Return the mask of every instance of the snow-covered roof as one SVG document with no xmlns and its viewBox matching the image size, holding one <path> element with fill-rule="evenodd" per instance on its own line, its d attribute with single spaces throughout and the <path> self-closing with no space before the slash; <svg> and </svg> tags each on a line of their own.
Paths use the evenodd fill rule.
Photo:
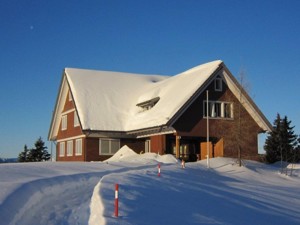
<svg viewBox="0 0 300 225">
<path fill-rule="evenodd" d="M 214 72 L 223 61 L 218 60 L 198 66 L 187 71 L 171 77 L 167 76 L 134 74 L 114 72 L 86 70 L 67 68 L 65 72 L 81 123 L 83 130 L 118 131 L 129 131 L 165 125 L 183 105 Z M 137 104 L 149 101 L 156 98 L 159 98 L 158 102 L 149 110 L 142 110 Z"/>
<path fill-rule="evenodd" d="M 221 73 L 231 91 L 239 98 L 239 85 L 236 79 L 232 75 L 221 60 L 218 60 L 197 66 L 184 72 L 173 76 L 150 75 L 116 72 L 88 70 L 83 69 L 65 68 L 63 77 L 49 134 L 49 139 L 55 139 L 59 125 L 61 111 L 64 103 L 61 102 L 66 98 L 69 89 L 72 95 L 80 122 L 83 130 L 98 131 L 104 131 L 131 132 L 139 130 L 169 126 L 183 111 L 188 103 L 203 89 L 208 85 L 207 81 L 214 76 Z M 271 125 L 246 93 L 243 97 L 246 103 L 245 107 L 253 118 L 262 129 L 266 131 L 271 131 Z M 222 72 L 219 72 L 222 67 Z"/>
</svg>

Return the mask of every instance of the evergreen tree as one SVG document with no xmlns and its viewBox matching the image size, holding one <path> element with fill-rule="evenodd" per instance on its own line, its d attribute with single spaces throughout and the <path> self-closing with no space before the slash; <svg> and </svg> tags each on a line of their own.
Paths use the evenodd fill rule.
<svg viewBox="0 0 300 225">
<path fill-rule="evenodd" d="M 28 155 L 30 150 L 27 148 L 27 144 L 26 146 L 25 144 L 24 149 L 20 154 L 19 152 L 18 158 L 18 162 L 27 162 L 28 160 Z"/>
<path fill-rule="evenodd" d="M 277 114 L 277 116 L 273 124 L 273 130 L 270 132 L 269 133 L 264 146 L 264 150 L 266 151 L 266 158 L 267 162 L 272 163 L 273 163 L 280 160 L 281 151 L 280 150 L 280 142 L 279 138 L 280 128 L 281 119 L 279 114 Z"/>
<path fill-rule="evenodd" d="M 293 162 L 296 163 L 300 162 L 300 135 L 299 135 L 296 141 L 294 150 L 293 151 Z"/>
<path fill-rule="evenodd" d="M 297 136 L 295 135 L 293 129 L 295 128 L 290 126 L 291 123 L 292 122 L 287 119 L 287 116 L 285 116 L 281 123 L 281 132 L 280 139 L 281 137 L 282 154 L 282 159 L 283 161 L 292 162 L 294 157 L 292 156 L 295 154 L 293 154 L 297 144 Z"/>
<path fill-rule="evenodd" d="M 41 137 L 39 137 L 39 138 L 35 143 L 35 148 L 31 150 L 32 154 L 32 157 L 33 161 L 46 161 L 50 159 L 50 155 L 47 150 L 47 148 Z"/>
<path fill-rule="evenodd" d="M 297 136 L 294 134 L 293 127 L 290 126 L 291 123 L 286 116 L 282 119 L 278 113 L 277 116 L 274 122 L 273 130 L 269 133 L 269 135 L 266 140 L 264 148 L 266 152 L 266 158 L 267 162 L 272 163 L 276 162 L 277 161 L 286 161 L 290 162 L 293 161 L 294 157 L 294 151 L 296 147 L 297 143 Z"/>
<path fill-rule="evenodd" d="M 39 137 L 39 138 L 35 143 L 35 148 L 28 150 L 26 144 L 24 147 L 24 151 L 19 154 L 18 161 L 21 162 L 35 162 L 46 161 L 50 159 L 50 154 L 48 153 L 47 148 L 41 137 Z"/>
</svg>

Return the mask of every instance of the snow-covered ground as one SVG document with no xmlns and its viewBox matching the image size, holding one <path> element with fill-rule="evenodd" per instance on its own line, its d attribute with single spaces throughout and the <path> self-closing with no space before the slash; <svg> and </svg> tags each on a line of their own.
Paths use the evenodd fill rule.
<svg viewBox="0 0 300 225">
<path fill-rule="evenodd" d="M 105 162 L 75 163 L 64 163 L 56 162 L 38 163 L 0 164 L 0 224 L 6 225 L 11 224 L 73 224 L 150 224 L 233 224 L 242 225 L 265 224 L 300 224 L 300 170 L 298 165 L 291 176 L 286 176 L 279 173 L 279 166 L 266 165 L 251 161 L 245 161 L 243 167 L 238 167 L 233 159 L 223 158 L 211 159 L 209 170 L 206 166 L 206 161 L 202 161 L 186 164 L 186 168 L 182 169 L 180 163 L 170 155 L 161 156 L 154 154 L 136 155 L 128 149 L 124 148 L 111 159 Z M 117 182 L 119 186 L 119 218 L 114 217 L 114 189 Z M 158 176 L 157 164 L 161 164 L 161 175 Z"/>
</svg>

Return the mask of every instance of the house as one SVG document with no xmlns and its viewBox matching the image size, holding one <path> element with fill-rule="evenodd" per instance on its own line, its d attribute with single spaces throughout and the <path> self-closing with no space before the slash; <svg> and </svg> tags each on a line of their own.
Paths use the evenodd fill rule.
<svg viewBox="0 0 300 225">
<path fill-rule="evenodd" d="M 148 75 L 67 68 L 64 70 L 50 127 L 48 140 L 56 142 L 56 155 L 57 161 L 93 161 L 104 160 L 112 156 L 117 150 L 126 145 L 138 153 L 151 152 L 162 154 L 173 154 L 177 157 L 192 161 L 206 158 L 208 147 L 210 157 L 237 157 L 239 151 L 243 159 L 254 159 L 258 158 L 258 134 L 267 131 L 271 131 L 272 126 L 242 87 L 230 72 L 222 61 L 216 60 L 193 68 L 174 76 Z"/>
</svg>

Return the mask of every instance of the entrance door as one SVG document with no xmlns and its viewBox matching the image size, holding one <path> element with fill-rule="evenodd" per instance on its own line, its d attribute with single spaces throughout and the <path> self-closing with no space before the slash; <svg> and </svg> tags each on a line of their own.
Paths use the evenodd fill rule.
<svg viewBox="0 0 300 225">
<path fill-rule="evenodd" d="M 207 142 L 201 142 L 200 145 L 201 152 L 200 157 L 201 157 L 200 160 L 206 159 L 207 157 Z M 209 146 L 209 157 L 211 158 L 213 157 L 213 153 L 212 142 L 208 142 Z"/>
</svg>

